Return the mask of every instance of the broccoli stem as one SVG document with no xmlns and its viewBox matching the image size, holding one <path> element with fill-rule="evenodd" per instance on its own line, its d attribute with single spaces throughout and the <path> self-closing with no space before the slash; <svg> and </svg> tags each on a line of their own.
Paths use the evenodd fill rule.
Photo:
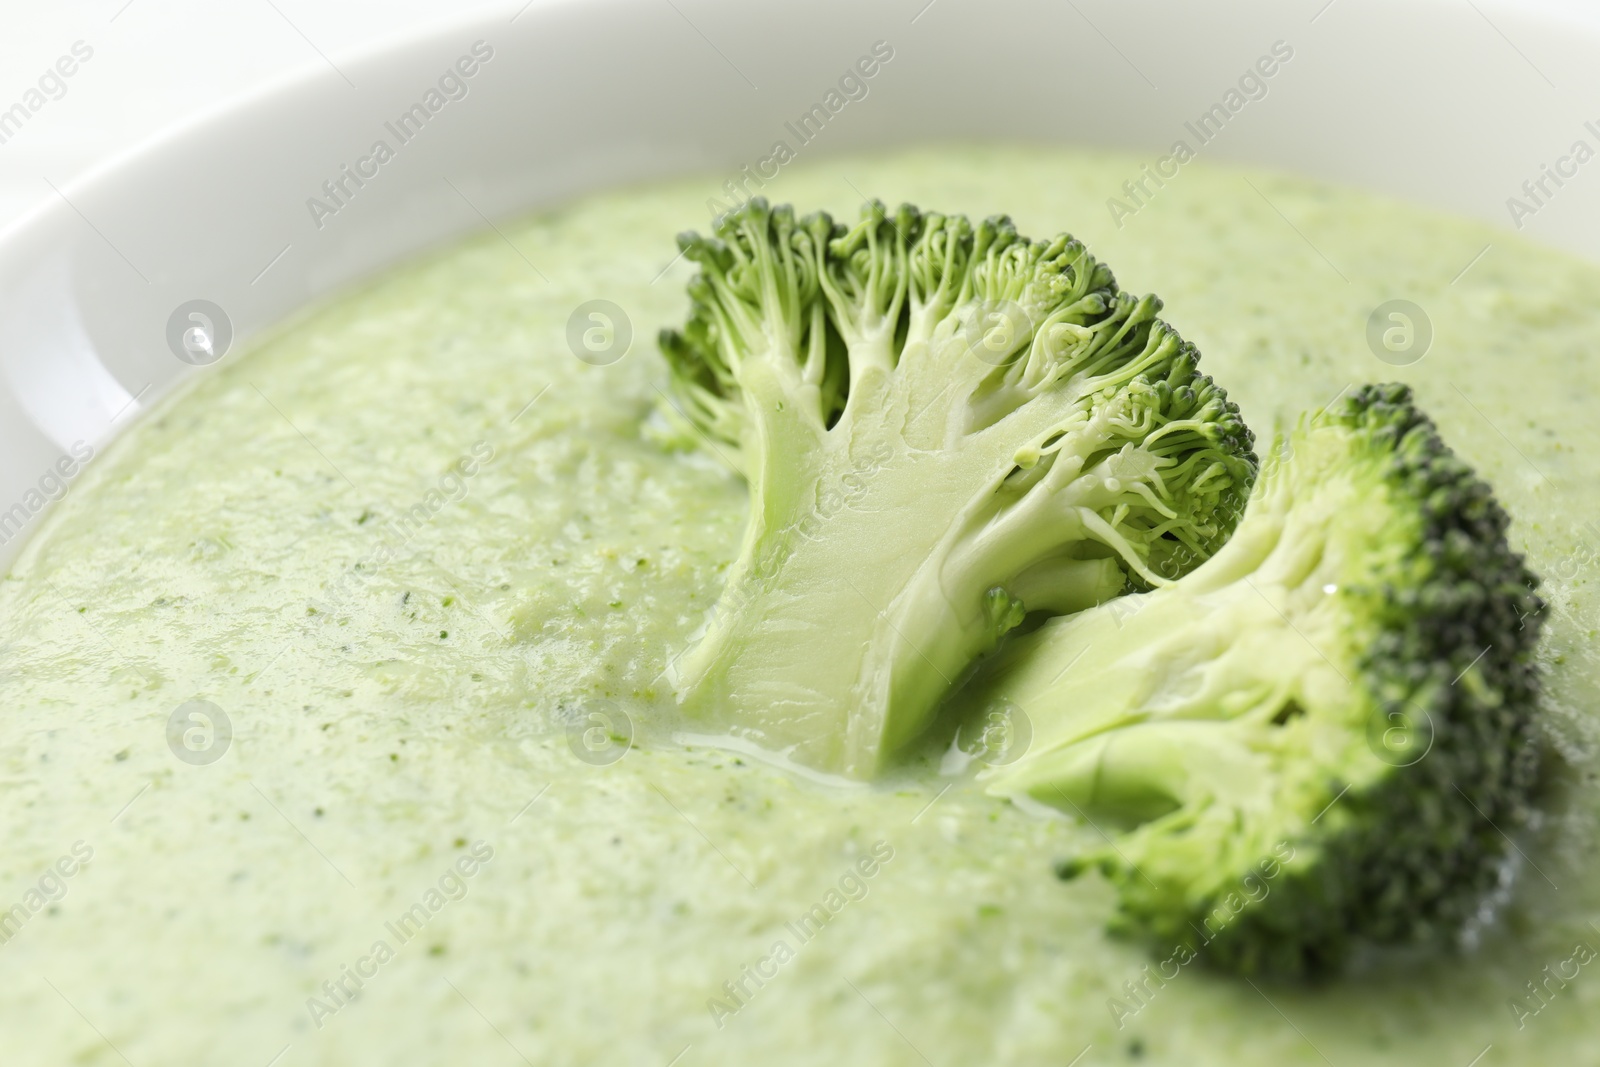
<svg viewBox="0 0 1600 1067">
<path fill-rule="evenodd" d="M 925 726 L 941 696 L 1021 618 L 1020 609 L 1071 612 L 1102 602 L 1124 589 L 1125 576 L 1107 542 L 1120 540 L 1113 529 L 1098 535 L 1078 513 L 1105 505 L 1104 479 L 1069 474 L 1103 461 L 1116 442 L 1091 419 L 1058 446 L 1051 473 L 1022 490 L 1007 488 L 1017 453 L 1050 436 L 1063 408 L 1039 403 L 985 432 L 988 438 L 926 452 L 906 447 L 892 425 L 904 425 L 907 398 L 901 395 L 862 411 L 848 430 L 767 451 L 761 493 L 741 567 L 731 574 L 714 618 L 700 642 L 677 662 L 674 682 L 690 715 L 736 709 L 740 726 L 769 748 L 789 749 L 804 762 L 865 776 Z M 1076 556 L 1062 553 L 1063 531 L 1074 521 L 1083 529 Z M 808 488 L 778 499 L 772 486 Z M 886 520 L 894 523 L 895 537 L 883 536 Z M 774 539 L 775 529 L 795 535 Z"/>
<path fill-rule="evenodd" d="M 1340 586 L 1340 560 L 1317 534 L 1328 509 L 1354 506 L 1362 489 L 1326 484 L 1315 506 L 1294 503 L 1283 485 L 1268 476 L 1232 539 L 1207 562 L 1174 584 L 1125 597 L 1097 612 L 1053 620 L 1006 651 L 991 672 L 1005 696 L 1029 716 L 1034 738 L 1026 759 L 994 776 L 991 792 L 1026 795 L 1048 805 L 1128 826 L 1220 799 L 1235 807 L 1268 802 L 1279 787 L 1270 759 L 1277 733 L 1308 708 L 1335 709 L 1347 719 L 1337 737 L 1362 743 L 1369 705 L 1347 673 L 1362 651 L 1351 645 L 1345 598 L 1370 596 L 1368 591 Z M 1354 753 L 1349 765 L 1382 768 Z"/>
<path fill-rule="evenodd" d="M 991 792 L 1026 795 L 1041 803 L 1125 828 L 1213 801 L 1244 808 L 1271 801 L 1277 783 L 1268 757 L 1275 727 L 1291 723 L 1301 708 L 1340 706 L 1357 716 L 1348 735 L 1360 740 L 1364 704 L 1349 697 L 1350 684 L 1318 646 L 1340 641 L 1335 628 L 1315 626 L 1316 608 L 1291 607 L 1300 617 L 1292 625 L 1282 605 L 1299 598 L 1294 591 L 1260 579 L 1238 581 L 1204 593 L 1182 585 L 1129 596 L 1111 610 L 1054 621 L 1027 643 L 1027 656 L 1007 678 L 1005 695 L 1028 715 L 1034 739 L 1025 761 L 1005 769 L 991 784 Z"/>
</svg>

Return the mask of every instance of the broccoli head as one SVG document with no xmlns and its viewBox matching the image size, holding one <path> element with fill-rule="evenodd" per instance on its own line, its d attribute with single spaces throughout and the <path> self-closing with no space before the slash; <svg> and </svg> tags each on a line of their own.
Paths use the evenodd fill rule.
<svg viewBox="0 0 1600 1067">
<path fill-rule="evenodd" d="M 747 478 L 752 504 L 743 543 L 702 634 L 668 671 L 688 714 L 721 717 L 752 740 L 818 768 L 863 777 L 925 726 L 940 698 L 1028 612 L 1076 612 L 1134 587 L 1158 586 L 1207 556 L 1223 541 L 1256 469 L 1251 436 L 1222 390 L 1196 371 L 1197 351 L 1157 317 L 1159 300 L 1120 293 L 1111 272 L 1069 235 L 1032 242 L 1005 218 L 969 219 L 869 203 L 854 227 L 755 199 L 718 221 L 714 236 L 680 236 L 685 254 L 698 265 L 687 324 L 660 337 L 672 376 L 672 408 Z"/>
<path fill-rule="evenodd" d="M 1360 944 L 1408 944 L 1450 937 L 1470 921 L 1506 871 L 1509 837 L 1526 818 L 1539 769 L 1532 656 L 1540 615 L 1535 580 L 1506 542 L 1507 517 L 1484 482 L 1446 446 L 1404 385 L 1366 386 L 1296 429 L 1265 466 L 1230 543 L 1179 581 L 1043 625 L 994 657 L 971 691 L 978 702 L 1010 701 L 1029 716 L 1034 744 L 1020 760 L 990 772 L 990 792 L 1047 804 L 1095 825 L 1106 843 L 1061 865 L 1063 878 L 1097 866 L 1116 887 L 1119 925 L 1168 945 L 1187 943 L 1218 965 L 1246 972 L 1311 973 L 1337 967 Z"/>
</svg>

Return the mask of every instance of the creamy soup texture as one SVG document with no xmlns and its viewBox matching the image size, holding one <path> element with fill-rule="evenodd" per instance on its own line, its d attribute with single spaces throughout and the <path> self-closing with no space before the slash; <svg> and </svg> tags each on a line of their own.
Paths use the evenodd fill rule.
<svg viewBox="0 0 1600 1067">
<path fill-rule="evenodd" d="M 1025 234 L 1076 233 L 1135 291 L 1153 291 L 1260 434 L 1362 381 L 1403 379 L 1516 517 L 1512 538 L 1547 578 L 1549 732 L 1568 786 L 1520 847 L 1512 896 L 1462 959 L 1385 961 L 1357 978 L 1309 988 L 1234 979 L 1106 935 L 1112 893 L 1096 875 L 1063 885 L 1050 870 L 1093 832 L 991 799 L 929 749 L 871 787 L 841 787 L 687 735 L 661 674 L 713 602 L 743 527 L 745 488 L 709 454 L 664 448 L 651 417 L 666 375 L 652 338 L 686 307 L 674 233 L 706 224 L 712 178 L 600 195 L 443 250 L 342 296 L 215 367 L 103 450 L 0 582 L 0 755 L 7 811 L 0 876 L 0 1062 L 7 1064 L 732 1064 L 1495 1064 L 1590 1061 L 1600 990 L 1600 883 L 1594 829 L 1596 503 L 1600 503 L 1600 269 L 1485 227 L 1300 179 L 1192 165 L 1135 214 L 1114 221 L 1106 202 L 1139 167 L 1130 157 L 1038 149 L 947 148 L 786 168 L 769 195 L 853 219 L 862 194 L 979 216 L 1009 211 Z M 627 355 L 604 366 L 578 360 L 568 344 L 568 318 L 589 300 L 613 301 L 632 325 Z M 1368 314 L 1393 298 L 1422 308 L 1433 337 L 1421 361 L 1391 366 L 1368 345 Z"/>
</svg>

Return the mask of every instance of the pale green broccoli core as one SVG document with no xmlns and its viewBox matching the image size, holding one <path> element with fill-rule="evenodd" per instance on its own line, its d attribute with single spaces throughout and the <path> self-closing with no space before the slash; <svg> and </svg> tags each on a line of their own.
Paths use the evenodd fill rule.
<svg viewBox="0 0 1600 1067">
<path fill-rule="evenodd" d="M 1335 828 L 1345 814 L 1325 810 L 1343 788 L 1361 788 L 1401 760 L 1426 734 L 1399 714 L 1381 734 L 1388 747 L 1380 754 L 1369 745 L 1368 725 L 1384 715 L 1360 665 L 1377 634 L 1376 601 L 1386 584 L 1415 585 L 1425 564 L 1410 548 L 1419 542 L 1419 515 L 1385 480 L 1387 452 L 1363 446 L 1345 426 L 1306 427 L 1292 437 L 1293 463 L 1269 462 L 1230 542 L 1176 584 L 1128 596 L 1093 612 L 1055 619 L 1011 644 L 988 671 L 981 699 L 1010 700 L 1029 716 L 1034 741 L 1022 759 L 991 774 L 988 789 L 998 795 L 1021 795 L 1126 833 L 1116 846 L 1157 888 L 1186 896 L 1226 891 L 1231 880 L 1286 841 L 1297 841 L 1319 815 Z"/>
</svg>

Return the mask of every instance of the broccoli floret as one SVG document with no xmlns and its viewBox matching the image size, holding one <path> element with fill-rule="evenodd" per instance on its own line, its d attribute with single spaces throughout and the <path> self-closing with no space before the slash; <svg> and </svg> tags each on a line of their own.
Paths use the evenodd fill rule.
<svg viewBox="0 0 1600 1067">
<path fill-rule="evenodd" d="M 854 227 L 755 199 L 719 221 L 714 237 L 680 236 L 684 253 L 699 266 L 685 328 L 661 334 L 679 411 L 748 480 L 752 505 L 743 544 L 701 637 L 669 670 L 683 707 L 692 715 L 722 716 L 753 740 L 818 768 L 864 777 L 926 725 L 935 706 L 974 661 L 1029 612 L 1064 613 L 1176 577 L 1222 544 L 1255 471 L 1251 436 L 1222 390 L 1196 371 L 1198 352 L 1156 316 L 1159 300 L 1120 293 L 1111 272 L 1070 236 L 1029 241 L 1004 217 L 983 221 L 870 203 Z"/>
<path fill-rule="evenodd" d="M 1180 581 L 1044 625 L 995 656 L 969 693 L 977 702 L 1009 701 L 1027 713 L 1034 741 L 1022 759 L 990 772 L 990 792 L 1050 805 L 1098 827 L 1106 843 L 1062 865 L 1063 878 L 1098 866 L 1116 888 L 1120 906 L 1114 924 L 1169 946 L 1187 944 L 1217 965 L 1246 972 L 1316 973 L 1339 967 L 1357 946 L 1445 941 L 1463 931 L 1505 874 L 1510 834 L 1524 823 L 1539 773 L 1533 656 L 1541 615 L 1535 579 L 1506 542 L 1507 517 L 1484 482 L 1446 446 L 1404 385 L 1368 386 L 1293 431 L 1281 456 L 1269 457 L 1230 543 Z"/>
</svg>

